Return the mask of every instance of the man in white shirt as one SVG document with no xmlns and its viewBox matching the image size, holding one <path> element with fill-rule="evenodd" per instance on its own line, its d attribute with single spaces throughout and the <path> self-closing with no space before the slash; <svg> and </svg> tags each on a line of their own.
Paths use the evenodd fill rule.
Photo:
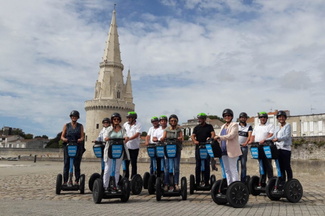
<svg viewBox="0 0 325 216">
<path fill-rule="evenodd" d="M 130 162 L 132 167 L 131 178 L 135 175 L 137 174 L 137 160 L 139 152 L 140 140 L 141 130 L 142 128 L 140 123 L 136 121 L 137 117 L 137 113 L 133 111 L 134 112 L 128 112 L 127 119 L 128 121 L 122 126 L 125 128 L 127 136 L 129 141 L 126 144 L 127 147 L 129 151 L 130 157 L 130 161 L 128 159 L 125 164 L 126 166 L 126 173 L 125 177 L 128 178 L 130 177 L 129 172 L 129 168 Z"/>
<path fill-rule="evenodd" d="M 259 112 L 258 115 L 260 122 L 253 130 L 250 142 L 258 142 L 259 144 L 263 144 L 267 138 L 272 137 L 274 132 L 274 128 L 273 124 L 271 124 L 267 123 L 268 118 L 268 114 L 265 112 Z M 271 161 L 271 159 L 267 159 L 264 153 L 264 151 L 259 151 L 259 153 L 261 157 L 263 165 L 264 173 L 267 173 L 268 177 L 270 180 L 273 176 L 273 169 Z M 262 176 L 262 183 L 266 183 L 266 174 L 265 174 L 263 175 Z"/>
</svg>

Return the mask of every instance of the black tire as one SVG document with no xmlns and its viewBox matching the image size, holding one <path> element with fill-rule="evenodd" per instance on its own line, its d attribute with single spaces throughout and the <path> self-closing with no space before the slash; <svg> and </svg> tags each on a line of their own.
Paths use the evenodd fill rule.
<svg viewBox="0 0 325 216">
<path fill-rule="evenodd" d="M 93 188 L 93 199 L 94 203 L 98 204 L 102 202 L 101 201 L 103 197 L 104 194 L 103 181 L 101 178 L 97 178 L 94 183 Z"/>
<path fill-rule="evenodd" d="M 218 198 L 218 194 L 223 194 L 224 196 L 224 193 L 222 189 L 219 193 L 219 188 L 222 182 L 222 180 L 218 180 L 212 185 L 211 192 L 210 191 L 211 195 L 211 196 L 214 202 L 219 205 L 223 205 L 227 203 L 228 202 L 227 199 L 219 197 Z"/>
<path fill-rule="evenodd" d="M 94 182 L 96 179 L 101 177 L 102 176 L 98 173 L 93 173 L 90 177 L 88 183 L 89 190 L 92 191 Z"/>
<path fill-rule="evenodd" d="M 296 179 L 292 179 L 285 183 L 284 190 L 285 196 L 289 202 L 295 203 L 299 202 L 303 195 L 303 188 L 300 182 Z"/>
<path fill-rule="evenodd" d="M 124 178 L 123 177 L 120 183 L 122 195 L 121 200 L 123 202 L 127 202 L 129 200 L 130 194 L 130 181 L 129 183 L 128 179 Z"/>
<path fill-rule="evenodd" d="M 162 180 L 159 176 L 156 180 L 156 200 L 159 201 L 160 201 L 163 194 L 163 185 Z"/>
<path fill-rule="evenodd" d="M 143 187 L 144 189 L 148 189 L 148 183 L 150 175 L 150 173 L 149 172 L 145 172 L 143 176 Z"/>
<path fill-rule="evenodd" d="M 232 207 L 236 208 L 240 208 L 244 207 L 247 203 L 249 199 L 249 191 L 247 187 L 243 182 L 237 181 L 232 183 L 231 183 L 227 190 L 226 194 L 227 200 Z"/>
<path fill-rule="evenodd" d="M 258 187 L 259 181 L 259 177 L 257 176 L 252 176 L 252 178 L 250 178 L 248 186 L 250 194 L 253 194 L 251 195 L 256 196 L 260 194 L 260 191 L 256 190 L 257 185 Z"/>
<path fill-rule="evenodd" d="M 181 180 L 181 192 L 182 200 L 186 200 L 187 198 L 187 181 L 186 177 L 182 177 Z"/>
<path fill-rule="evenodd" d="M 214 183 L 215 181 L 216 183 L 216 176 L 214 174 L 210 176 L 210 182 L 211 188 Z"/>
<path fill-rule="evenodd" d="M 270 200 L 276 201 L 280 200 L 281 196 L 282 195 L 276 194 L 273 193 L 273 192 L 275 188 L 276 180 L 276 178 L 271 178 L 268 182 L 266 186 L 266 194 Z"/>
<path fill-rule="evenodd" d="M 79 188 L 80 194 L 84 194 L 85 188 L 85 176 L 83 173 L 80 177 L 79 182 Z"/>
<path fill-rule="evenodd" d="M 59 195 L 60 195 L 62 183 L 62 174 L 58 174 L 57 176 L 56 183 L 56 194 Z"/>
<path fill-rule="evenodd" d="M 138 174 L 137 174 L 133 176 L 131 182 L 131 190 L 133 195 L 137 195 L 141 193 L 142 189 L 143 183 L 142 177 Z"/>
<path fill-rule="evenodd" d="M 154 194 L 155 192 L 156 176 L 154 175 L 150 175 L 149 179 L 148 180 L 148 193 L 150 194 Z"/>
<path fill-rule="evenodd" d="M 193 194 L 195 189 L 195 179 L 194 175 L 190 175 L 190 194 Z"/>
</svg>

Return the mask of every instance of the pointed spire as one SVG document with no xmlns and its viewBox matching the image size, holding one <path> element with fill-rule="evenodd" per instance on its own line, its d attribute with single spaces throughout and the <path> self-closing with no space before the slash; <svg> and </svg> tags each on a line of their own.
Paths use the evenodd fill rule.
<svg viewBox="0 0 325 216">
<path fill-rule="evenodd" d="M 122 71 L 123 69 L 123 65 L 121 59 L 120 48 L 118 32 L 117 30 L 116 17 L 115 4 L 114 7 L 112 18 L 108 35 L 108 38 L 106 42 L 106 46 L 104 51 L 103 60 L 102 64 L 107 64 L 116 66 L 121 67 Z"/>
<path fill-rule="evenodd" d="M 129 68 L 127 78 L 125 86 L 125 97 L 127 101 L 131 102 L 133 101 L 132 88 L 131 79 L 130 70 Z"/>
</svg>

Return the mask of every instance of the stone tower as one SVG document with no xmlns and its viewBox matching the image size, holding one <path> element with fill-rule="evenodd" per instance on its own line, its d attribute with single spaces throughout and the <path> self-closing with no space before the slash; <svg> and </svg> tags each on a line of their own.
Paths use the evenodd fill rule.
<svg viewBox="0 0 325 216">
<path fill-rule="evenodd" d="M 124 85 L 123 72 L 124 67 L 121 60 L 119 41 L 116 22 L 116 12 L 114 9 L 113 13 L 105 49 L 102 61 L 99 66 L 100 68 L 97 82 L 96 80 L 94 100 L 85 101 L 86 121 L 85 134 L 86 132 L 85 146 L 87 150 L 85 153 L 85 157 L 95 157 L 92 150 L 93 142 L 97 137 L 102 127 L 102 118 L 109 117 L 116 112 L 121 114 L 123 123 L 126 119 L 127 112 L 134 110 L 135 106 L 133 102 L 132 89 L 130 71 L 128 71 L 126 83 Z"/>
</svg>

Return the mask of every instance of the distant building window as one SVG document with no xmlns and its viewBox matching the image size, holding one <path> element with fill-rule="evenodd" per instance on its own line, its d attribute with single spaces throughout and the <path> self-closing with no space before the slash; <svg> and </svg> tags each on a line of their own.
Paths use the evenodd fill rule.
<svg viewBox="0 0 325 216">
<path fill-rule="evenodd" d="M 303 131 L 306 132 L 308 131 L 308 122 L 304 122 L 303 125 Z"/>
<path fill-rule="evenodd" d="M 313 123 L 315 122 L 309 122 L 309 131 L 312 133 L 314 130 Z"/>
<path fill-rule="evenodd" d="M 323 121 L 318 121 L 318 130 L 321 134 L 323 130 Z"/>
<path fill-rule="evenodd" d="M 295 132 L 297 131 L 297 124 L 298 123 L 294 122 L 292 124 L 292 131 Z"/>
<path fill-rule="evenodd" d="M 119 100 L 120 96 L 120 91 L 117 91 L 117 97 Z"/>
</svg>

